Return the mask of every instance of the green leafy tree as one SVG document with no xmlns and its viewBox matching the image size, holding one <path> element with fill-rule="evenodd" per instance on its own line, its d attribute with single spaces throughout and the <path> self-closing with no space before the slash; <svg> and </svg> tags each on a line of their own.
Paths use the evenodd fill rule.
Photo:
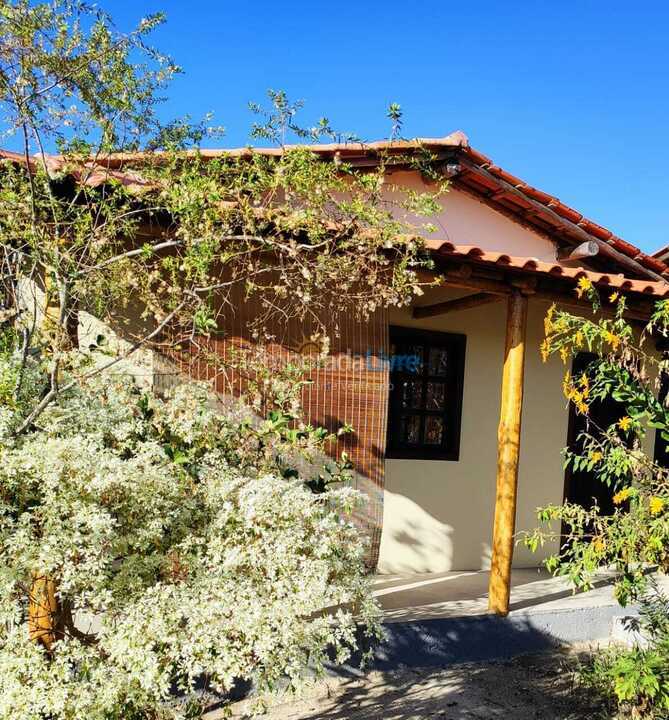
<svg viewBox="0 0 669 720">
<path fill-rule="evenodd" d="M 325 118 L 309 131 L 299 128 L 295 116 L 301 104 L 291 104 L 282 92 L 270 92 L 270 109 L 253 106 L 261 121 L 253 127 L 252 136 L 276 144 L 278 153 L 246 151 L 216 155 L 199 151 L 199 143 L 220 131 L 186 120 L 161 125 L 156 109 L 160 92 L 179 67 L 148 45 L 147 36 L 162 19 L 159 15 L 143 20 L 134 32 L 120 33 L 108 15 L 77 1 L 35 5 L 26 1 L 3 3 L 0 19 L 0 100 L 5 136 L 16 136 L 24 147 L 19 156 L 6 159 L 0 167 L 0 236 L 6 317 L 23 316 L 24 352 L 35 340 L 42 315 L 51 321 L 48 352 L 53 361 L 48 391 L 26 419 L 25 430 L 58 392 L 63 350 L 72 347 L 78 312 L 85 310 L 114 328 L 121 325 L 131 353 L 164 339 L 168 328 L 183 347 L 223 326 L 234 289 L 242 287 L 247 296 L 256 295 L 264 310 L 258 322 L 261 326 L 273 316 L 310 318 L 321 330 L 332 303 L 363 318 L 383 305 L 404 303 L 421 288 L 417 271 L 426 264 L 418 231 L 425 230 L 396 217 L 434 213 L 446 186 L 428 153 L 410 158 L 380 154 L 378 167 L 358 169 L 338 160 L 325 162 L 307 147 L 285 146 L 286 136 L 319 140 L 337 137 Z M 386 182 L 390 163 L 410 163 L 432 178 L 434 191 L 422 193 L 403 192 Z M 44 302 L 26 300 L 19 287 L 27 278 L 46 291 Z M 128 316 L 140 312 L 143 323 L 128 322 Z M 47 148 L 59 148 L 59 158 L 48 156 Z"/>
<path fill-rule="evenodd" d="M 111 389 L 109 374 L 123 372 L 143 351 L 180 352 L 212 362 L 224 362 L 207 354 L 202 339 L 224 330 L 227 313 L 239 295 L 255 296 L 262 310 L 255 327 L 258 340 L 275 319 L 307 319 L 324 347 L 331 303 L 362 319 L 386 305 L 406 303 L 421 287 L 418 271 L 428 265 L 420 237 L 447 186 L 431 154 L 378 153 L 376 167 L 356 168 L 337 157 L 327 162 L 309 147 L 288 145 L 288 141 L 352 140 L 335 132 L 326 118 L 306 130 L 295 119 L 301 107 L 279 92 L 269 92 L 269 108 L 251 106 L 258 117 L 251 136 L 274 150 L 210 153 L 200 146 L 221 134 L 209 121 L 159 121 L 160 96 L 179 67 L 148 42 L 162 15 L 146 18 L 131 32 L 121 32 L 106 12 L 78 0 L 0 2 L 0 134 L 20 152 L 3 154 L 0 164 L 1 361 L 0 365 L 2 604 L 0 718 L 157 717 L 186 711 L 167 703 L 175 686 L 189 697 L 198 674 L 206 675 L 219 692 L 229 689 L 235 677 L 253 677 L 269 687 L 283 674 L 295 679 L 306 662 L 322 663 L 326 645 L 333 644 L 341 660 L 355 640 L 352 610 L 322 615 L 322 607 L 349 604 L 376 633 L 368 587 L 363 580 L 359 537 L 345 518 L 355 497 L 336 487 L 347 467 L 321 461 L 329 435 L 300 421 L 296 390 L 301 380 L 289 367 L 275 377 L 270 397 L 250 399 L 256 414 L 237 421 L 213 419 L 198 392 L 167 404 L 133 389 Z M 386 171 L 394 163 L 416 167 L 431 182 L 431 190 L 422 194 L 393 187 Z M 242 355 L 235 361 L 260 378 L 263 360 Z M 82 342 L 81 321 L 84 316 L 103 332 Z M 401 126 L 400 108 L 389 109 L 395 138 Z M 424 216 L 416 225 L 402 218 Z"/>
</svg>

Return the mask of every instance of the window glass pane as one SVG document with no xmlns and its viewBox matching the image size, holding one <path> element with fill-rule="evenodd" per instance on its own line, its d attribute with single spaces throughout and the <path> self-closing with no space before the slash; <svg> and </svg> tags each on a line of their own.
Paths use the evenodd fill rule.
<svg viewBox="0 0 669 720">
<path fill-rule="evenodd" d="M 448 350 L 444 348 L 433 348 L 435 347 L 429 349 L 428 362 L 428 374 L 433 375 L 442 376 L 446 374 L 448 361 Z"/>
<path fill-rule="evenodd" d="M 444 426 L 444 421 L 442 417 L 438 416 L 427 416 L 425 420 L 425 427 L 424 440 L 425 444 L 434 445 L 440 445 L 442 442 Z"/>
<path fill-rule="evenodd" d="M 418 444 L 420 441 L 420 416 L 416 415 L 410 415 L 402 417 L 401 433 L 402 441 L 407 444 Z"/>
<path fill-rule="evenodd" d="M 422 373 L 424 366 L 424 347 L 421 345 L 408 345 L 403 348 L 404 354 L 402 371 L 407 372 Z"/>
<path fill-rule="evenodd" d="M 409 381 L 402 381 L 402 409 L 420 409 L 422 404 L 422 382 L 419 380 L 413 380 Z"/>
<path fill-rule="evenodd" d="M 460 407 L 462 392 L 465 339 L 462 335 L 390 327 L 390 388 L 387 445 L 387 457 L 457 460 L 459 456 Z"/>
<path fill-rule="evenodd" d="M 426 404 L 425 406 L 427 410 L 444 410 L 445 406 L 445 384 L 436 382 L 428 382 L 426 392 Z"/>
</svg>

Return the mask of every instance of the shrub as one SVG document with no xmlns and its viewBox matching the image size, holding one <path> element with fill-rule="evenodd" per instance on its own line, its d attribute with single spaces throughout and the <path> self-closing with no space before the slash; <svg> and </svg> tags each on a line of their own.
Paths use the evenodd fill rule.
<svg viewBox="0 0 669 720">
<path fill-rule="evenodd" d="M 669 602 L 653 582 L 653 572 L 669 573 L 669 469 L 646 452 L 648 433 L 656 433 L 657 439 L 669 443 L 669 404 L 665 393 L 669 382 L 669 355 L 656 351 L 655 339 L 669 335 L 669 301 L 658 301 L 645 327 L 640 328 L 629 323 L 627 299 L 616 291 L 603 300 L 587 277 L 580 278 L 576 292 L 592 301 L 593 316 L 575 315 L 551 306 L 545 321 L 545 338 L 540 348 L 544 362 L 555 353 L 565 363 L 583 351 L 595 356 L 583 373 L 573 376 L 568 368 L 563 381 L 564 395 L 586 422 L 576 446 L 565 450 L 565 465 L 576 471 L 589 471 L 611 489 L 613 511 L 607 514 L 595 503 L 589 509 L 572 502 L 538 509 L 543 527 L 525 535 L 525 543 L 534 550 L 551 538 L 560 542 L 558 551 L 545 562 L 550 571 L 567 577 L 576 589 L 591 589 L 598 568 L 614 570 L 615 595 L 622 606 L 638 600 L 642 609 L 638 626 L 647 643 L 627 650 L 613 649 L 598 656 L 584 675 L 586 682 L 604 695 L 623 717 L 669 718 Z M 606 427 L 599 426 L 592 405 L 609 399 L 619 403 L 620 418 Z"/>
<path fill-rule="evenodd" d="M 637 644 L 630 649 L 616 647 L 605 651 L 594 658 L 592 663 L 580 673 L 584 683 L 602 695 L 608 702 L 609 706 L 617 711 L 620 717 L 664 719 L 669 718 L 669 599 L 655 586 L 640 599 L 640 619 L 629 622 L 629 629 L 639 632 L 644 641 L 643 647 Z"/>
<path fill-rule="evenodd" d="M 286 447 L 301 455 L 299 438 L 276 430 L 276 419 L 257 424 L 230 420 L 217 412 L 201 385 L 184 385 L 165 401 L 135 387 L 127 378 L 98 376 L 60 396 L 40 417 L 40 427 L 15 439 L 6 431 L 0 446 L 0 719 L 22 720 L 38 718 L 104 720 L 139 717 L 178 718 L 192 711 L 197 682 L 223 694 L 240 678 L 253 679 L 260 689 L 271 689 L 284 677 L 297 686 L 307 664 L 320 671 L 331 650 L 339 662 L 351 656 L 359 621 L 369 636 L 379 635 L 376 609 L 364 571 L 364 544 L 347 515 L 360 498 L 353 490 L 330 483 L 317 495 L 305 487 L 306 474 L 286 472 Z M 59 628 L 52 637 L 26 622 L 40 576 L 54 584 Z M 6 429 L 20 420 L 21 408 L 4 408 Z M 254 445 L 263 452 L 233 453 L 233 448 Z M 268 453 L 263 440 L 273 436 L 276 453 Z M 10 362 L 4 375 L 12 379 Z"/>
</svg>

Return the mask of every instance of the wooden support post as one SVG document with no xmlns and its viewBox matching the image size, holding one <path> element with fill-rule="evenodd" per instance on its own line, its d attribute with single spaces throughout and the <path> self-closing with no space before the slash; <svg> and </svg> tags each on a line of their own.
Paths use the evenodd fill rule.
<svg viewBox="0 0 669 720">
<path fill-rule="evenodd" d="M 505 351 L 502 381 L 500 420 L 498 431 L 498 449 L 495 510 L 492 551 L 492 560 L 489 584 L 489 611 L 503 616 L 509 613 L 511 573 L 514 545 L 518 470 L 523 392 L 525 351 L 528 299 L 518 291 L 514 291 L 508 301 Z"/>
</svg>

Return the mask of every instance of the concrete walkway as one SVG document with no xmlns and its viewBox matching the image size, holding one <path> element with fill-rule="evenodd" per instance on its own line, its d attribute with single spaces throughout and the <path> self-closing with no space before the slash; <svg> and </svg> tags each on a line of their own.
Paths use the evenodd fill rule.
<svg viewBox="0 0 669 720">
<path fill-rule="evenodd" d="M 536 656 L 527 656 L 509 661 L 458 665 L 443 669 L 402 669 L 385 672 L 373 672 L 362 678 L 338 678 L 319 683 L 301 699 L 290 699 L 271 706 L 265 720 L 557 720 L 576 720 L 599 717 L 602 709 L 576 685 L 573 671 L 578 659 L 574 655 L 566 653 L 552 653 Z M 252 703 L 243 703 L 234 708 L 233 716 L 246 718 Z"/>
<path fill-rule="evenodd" d="M 591 707 L 588 700 L 575 690 L 573 671 L 577 653 L 588 653 L 609 642 L 617 618 L 635 613 L 634 608 L 622 609 L 613 596 L 611 574 L 599 573 L 594 591 L 574 594 L 565 579 L 551 577 L 541 569 L 521 569 L 513 571 L 510 615 L 505 619 L 487 614 L 488 572 L 458 572 L 439 574 L 376 576 L 373 591 L 384 611 L 385 641 L 375 649 L 371 666 L 362 672 L 354 658 L 348 666 L 331 667 L 328 679 L 318 683 L 305 699 L 272 708 L 267 720 L 416 720 L 435 717 L 450 720 L 509 718 L 516 720 L 568 720 L 596 716 L 600 708 Z M 235 706 L 233 715 L 245 717 L 254 703 L 251 699 Z M 669 593 L 669 577 L 660 577 L 657 583 Z M 215 711 L 207 715 L 207 720 L 223 717 Z"/>
</svg>

